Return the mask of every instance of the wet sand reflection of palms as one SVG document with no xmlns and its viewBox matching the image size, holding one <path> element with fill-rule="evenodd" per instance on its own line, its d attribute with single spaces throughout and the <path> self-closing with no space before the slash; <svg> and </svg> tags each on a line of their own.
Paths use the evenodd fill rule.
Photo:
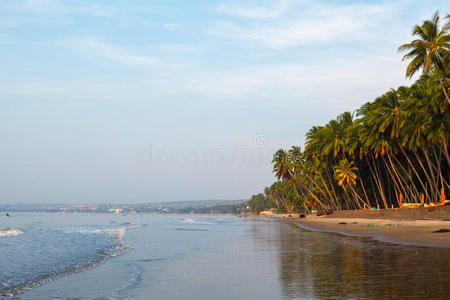
<svg viewBox="0 0 450 300">
<path fill-rule="evenodd" d="M 277 251 L 279 270 L 279 278 L 283 296 L 290 298 L 352 299 L 425 299 L 444 299 L 450 296 L 449 284 L 450 264 L 450 249 L 445 249 L 398 245 L 377 242 L 366 238 L 354 237 L 345 237 L 338 234 L 313 232 L 300 229 L 294 224 L 274 223 L 270 222 L 276 229 L 264 238 L 260 235 L 255 241 L 255 246 Z M 253 230 L 255 235 L 258 231 L 257 223 Z"/>
</svg>

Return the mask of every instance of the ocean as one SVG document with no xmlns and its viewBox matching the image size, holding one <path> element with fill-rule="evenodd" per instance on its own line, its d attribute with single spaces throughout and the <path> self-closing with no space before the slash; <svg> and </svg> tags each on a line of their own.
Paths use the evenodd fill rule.
<svg viewBox="0 0 450 300">
<path fill-rule="evenodd" d="M 378 242 L 369 238 L 343 236 L 338 234 L 309 231 L 292 224 L 258 218 L 250 219 L 228 216 L 165 215 L 68 214 L 46 213 L 13 213 L 10 218 L 2 218 L 0 222 L 0 295 L 18 299 L 384 299 L 388 298 L 399 299 L 450 299 L 450 249 L 398 245 Z"/>
</svg>

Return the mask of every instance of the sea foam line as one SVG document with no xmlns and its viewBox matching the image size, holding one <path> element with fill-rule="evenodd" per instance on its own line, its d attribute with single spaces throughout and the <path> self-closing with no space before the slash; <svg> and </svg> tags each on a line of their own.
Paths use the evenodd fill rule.
<svg viewBox="0 0 450 300">
<path fill-rule="evenodd" d="M 119 256 L 133 249 L 129 246 L 128 246 L 123 242 L 123 238 L 126 230 L 127 229 L 138 227 L 140 226 L 133 224 L 128 226 L 118 228 L 104 229 L 103 232 L 108 232 L 112 234 L 117 241 L 117 246 L 111 250 L 111 252 L 106 255 L 99 258 L 94 261 L 87 264 L 81 267 L 76 267 L 56 273 L 49 274 L 32 280 L 22 285 L 10 287 L 9 289 L 0 290 L 0 297 L 13 297 L 17 295 L 21 294 L 33 288 L 44 284 L 54 280 L 60 277 L 66 276 L 72 274 L 81 272 L 92 269 L 104 262 L 109 258 Z M 92 233 L 96 230 L 92 230 L 91 233 Z M 8 228 L 7 230 L 12 228 Z"/>
<path fill-rule="evenodd" d="M 12 228 L 7 228 L 3 230 L 0 230 L 0 237 L 4 237 L 17 236 L 21 234 L 23 234 L 24 233 L 20 230 Z"/>
</svg>

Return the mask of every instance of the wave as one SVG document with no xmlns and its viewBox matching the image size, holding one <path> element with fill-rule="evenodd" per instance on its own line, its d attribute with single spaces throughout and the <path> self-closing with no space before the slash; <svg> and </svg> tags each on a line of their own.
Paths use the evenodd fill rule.
<svg viewBox="0 0 450 300">
<path fill-rule="evenodd" d="M 185 223 L 191 224 L 208 225 L 215 225 L 218 223 L 210 222 L 201 221 L 190 219 L 192 218 L 186 218 L 182 219 L 182 222 Z"/>
<path fill-rule="evenodd" d="M 126 229 L 137 227 L 140 225 L 131 224 L 126 226 L 111 228 L 104 228 L 74 227 L 67 227 L 56 230 L 64 234 L 106 234 L 111 236 L 115 242 L 109 247 L 97 252 L 100 256 L 92 259 L 82 265 L 78 264 L 74 266 L 64 268 L 58 271 L 34 278 L 25 283 L 9 285 L 3 282 L 0 282 L 0 299 L 2 296 L 11 297 L 21 294 L 33 288 L 54 280 L 61 277 L 95 268 L 97 266 L 110 258 L 119 256 L 131 250 L 133 248 L 126 245 L 123 240 Z M 0 231 L 0 236 L 24 234 L 19 230 L 11 228 L 7 228 L 7 229 Z M 49 230 L 55 230 L 54 228 Z"/>
<path fill-rule="evenodd" d="M 176 228 L 177 231 L 211 231 L 207 229 L 200 229 L 184 228 Z"/>
<path fill-rule="evenodd" d="M 24 233 L 20 230 L 12 228 L 7 228 L 3 230 L 0 230 L 0 237 L 6 237 L 17 236 L 22 234 Z"/>
<path fill-rule="evenodd" d="M 134 263 L 130 264 L 131 268 L 132 266 L 132 270 L 129 274 L 129 277 L 127 282 L 120 288 L 117 290 L 112 292 L 109 298 L 113 300 L 122 298 L 124 297 L 120 297 L 122 293 L 137 286 L 142 280 L 142 272 L 138 265 Z"/>
</svg>

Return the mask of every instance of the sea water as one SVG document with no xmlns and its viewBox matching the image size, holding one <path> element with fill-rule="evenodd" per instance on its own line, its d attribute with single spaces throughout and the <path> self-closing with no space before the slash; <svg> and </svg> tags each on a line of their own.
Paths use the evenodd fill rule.
<svg viewBox="0 0 450 300">
<path fill-rule="evenodd" d="M 208 217 L 144 215 L 85 214 L 29 213 L 13 213 L 11 218 L 0 219 L 0 296 L 23 295 L 20 297 L 40 298 L 45 299 L 47 295 L 33 295 L 22 294 L 30 289 L 66 276 L 92 269 L 112 258 L 132 250 L 131 259 L 121 264 L 121 258 L 117 258 L 118 268 L 114 266 L 105 281 L 105 274 L 92 280 L 100 285 L 84 284 L 78 286 L 69 284 L 63 297 L 70 297 L 81 289 L 91 290 L 85 297 L 93 296 L 115 298 L 134 287 L 141 281 L 142 264 L 151 265 L 154 275 L 160 266 L 195 254 L 219 241 L 237 237 L 245 233 L 245 227 L 236 225 L 237 219 L 232 217 Z M 124 234 L 130 241 L 129 245 L 124 242 Z M 153 274 L 146 274 L 151 278 Z"/>
<path fill-rule="evenodd" d="M 409 246 L 378 242 L 369 238 L 343 236 L 338 234 L 309 231 L 292 224 L 258 218 L 252 219 L 222 216 L 76 214 L 12 214 L 11 218 L 2 219 L 0 227 L 3 233 L 0 237 L 0 286 L 2 293 L 14 293 L 16 299 L 406 299 L 450 299 L 450 249 Z"/>
<path fill-rule="evenodd" d="M 55 215 L 33 215 L 19 214 L 15 217 L 2 220 L 2 225 L 15 226 L 0 230 L 0 296 L 17 294 L 61 276 L 91 268 L 105 260 L 106 258 L 116 256 L 125 252 L 130 248 L 123 244 L 122 238 L 125 229 L 131 227 L 127 225 L 73 225 L 63 222 L 53 225 L 52 219 L 61 219 Z"/>
</svg>

